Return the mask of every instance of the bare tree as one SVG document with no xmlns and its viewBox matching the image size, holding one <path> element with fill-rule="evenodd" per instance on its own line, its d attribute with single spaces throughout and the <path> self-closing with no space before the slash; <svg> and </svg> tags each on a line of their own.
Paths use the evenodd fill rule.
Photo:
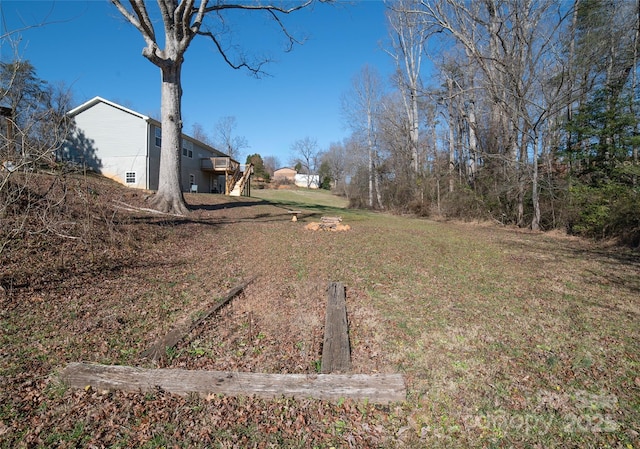
<svg viewBox="0 0 640 449">
<path fill-rule="evenodd" d="M 288 7 L 283 4 L 265 4 L 239 1 L 235 3 L 225 1 L 191 0 L 157 0 L 163 26 L 161 36 L 156 33 L 157 20 L 150 15 L 145 0 L 129 0 L 128 6 L 121 0 L 111 0 L 122 16 L 140 32 L 146 44 L 142 52 L 144 56 L 161 70 L 161 105 L 162 141 L 159 180 L 159 188 L 152 201 L 152 205 L 161 211 L 183 214 L 188 212 L 180 186 L 182 115 L 181 109 L 182 87 L 181 76 L 185 53 L 195 36 L 199 35 L 209 38 L 226 63 L 234 69 L 244 68 L 257 75 L 261 74 L 264 61 L 250 62 L 242 51 L 234 55 L 221 39 L 225 24 L 224 16 L 230 12 L 239 10 L 264 13 L 273 20 L 278 30 L 282 31 L 288 42 L 290 50 L 298 42 L 286 29 L 282 20 L 285 15 L 304 8 L 311 4 L 313 0 L 306 0 Z M 211 16 L 210 23 L 204 23 Z"/>
<path fill-rule="evenodd" d="M 65 225 L 60 218 L 67 190 L 64 176 L 52 176 L 49 188 L 38 191 L 39 184 L 33 182 L 40 168 L 52 169 L 55 156 L 61 149 L 72 127 L 72 122 L 66 114 L 72 98 L 64 85 L 52 86 L 37 77 L 35 69 L 28 61 L 17 61 L 0 64 L 0 117 L 0 255 L 22 244 L 32 236 L 53 233 L 66 238 Z M 54 188 L 62 185 L 61 189 Z"/>
<path fill-rule="evenodd" d="M 389 23 L 391 44 L 392 50 L 387 52 L 395 61 L 397 70 L 395 78 L 404 103 L 406 115 L 409 125 L 409 141 L 411 149 L 411 167 L 416 175 L 419 171 L 420 166 L 419 143 L 419 93 L 421 89 L 420 76 L 421 65 L 425 42 L 427 38 L 429 29 L 424 25 L 419 9 L 421 3 L 416 0 L 401 0 L 388 3 L 390 9 L 386 16 Z"/>
<path fill-rule="evenodd" d="M 332 188 L 336 191 L 345 194 L 346 192 L 346 176 L 348 169 L 348 158 L 345 146 L 341 143 L 331 143 L 328 150 L 322 156 L 322 161 L 327 165 L 329 174 L 332 180 Z"/>
<path fill-rule="evenodd" d="M 201 124 L 196 122 L 192 126 L 191 137 L 210 146 L 213 146 L 213 142 L 210 136 L 206 132 Z"/>
<path fill-rule="evenodd" d="M 524 227 L 526 190 L 528 184 L 532 184 L 533 228 L 538 229 L 540 218 L 538 183 L 538 163 L 540 134 L 554 106 L 549 101 L 557 102 L 562 79 L 556 75 L 557 57 L 557 45 L 562 27 L 572 10 L 551 0 L 485 0 L 477 2 L 458 0 L 421 0 L 422 13 L 433 32 L 442 32 L 463 49 L 469 63 L 478 69 L 468 83 L 469 91 L 458 94 L 464 96 L 470 148 L 483 145 L 483 162 L 493 165 L 493 179 L 500 179 L 498 196 L 507 197 L 507 203 L 513 203 L 512 213 L 517 224 Z M 484 107 L 486 116 L 481 119 L 476 116 L 478 90 L 484 94 Z M 449 79 L 450 93 L 456 87 L 453 79 Z M 490 126 L 478 130 L 480 120 Z"/>
<path fill-rule="evenodd" d="M 28 61 L 17 60 L 9 63 L 0 62 L 0 102 L 3 106 L 0 127 L 0 158 L 2 162 L 11 161 L 16 169 L 51 162 L 56 151 L 60 148 L 66 138 L 72 122 L 66 116 L 71 100 L 70 92 L 65 85 L 53 86 L 37 77 L 35 67 Z"/>
<path fill-rule="evenodd" d="M 241 151 L 249 147 L 247 140 L 244 136 L 234 135 L 235 130 L 237 126 L 237 121 L 235 116 L 225 116 L 218 121 L 215 127 L 215 143 L 219 150 L 223 152 L 233 159 L 239 160 Z"/>
<path fill-rule="evenodd" d="M 317 174 L 317 171 L 320 154 L 321 154 L 316 139 L 307 136 L 294 142 L 291 147 L 291 149 L 294 154 L 294 162 L 301 165 L 307 176 L 307 187 L 309 188 L 312 182 L 313 176 Z"/>
<path fill-rule="evenodd" d="M 459 125 L 461 131 L 470 130 L 471 145 L 480 147 L 484 150 L 485 170 L 494 172 L 495 176 L 509 183 L 518 178 L 517 169 L 517 141 L 515 107 L 506 85 L 507 81 L 506 70 L 512 69 L 510 57 L 514 40 L 512 31 L 508 26 L 511 22 L 509 5 L 519 0 L 486 0 L 475 2 L 460 0 L 437 0 L 431 1 L 421 0 L 420 12 L 423 16 L 425 25 L 429 27 L 431 35 L 440 39 L 450 38 L 446 43 L 453 46 L 459 46 L 464 53 L 472 77 L 458 87 L 452 86 L 455 90 L 463 89 L 459 94 L 465 98 L 456 98 L 459 107 L 464 104 L 462 117 L 465 123 Z M 477 159 L 471 157 L 469 161 L 471 172 L 475 175 Z M 484 94 L 483 106 L 478 105 L 480 100 L 478 90 Z M 484 117 L 476 117 L 476 111 L 484 108 Z M 478 123 L 483 123 L 483 129 L 479 129 Z M 470 155 L 474 155 L 474 150 L 470 148 Z M 503 188 L 502 181 L 499 188 Z"/>
<path fill-rule="evenodd" d="M 378 176 L 376 168 L 378 159 L 376 141 L 376 135 L 377 121 L 382 104 L 383 91 L 381 78 L 377 71 L 369 66 L 364 66 L 358 74 L 353 78 L 351 91 L 343 96 L 342 103 L 343 112 L 353 132 L 364 137 L 368 155 L 368 207 L 382 207 L 382 201 Z"/>
<path fill-rule="evenodd" d="M 265 156 L 263 159 L 263 163 L 266 171 L 273 180 L 274 173 L 280 166 L 280 162 L 277 157 L 273 156 Z"/>
</svg>

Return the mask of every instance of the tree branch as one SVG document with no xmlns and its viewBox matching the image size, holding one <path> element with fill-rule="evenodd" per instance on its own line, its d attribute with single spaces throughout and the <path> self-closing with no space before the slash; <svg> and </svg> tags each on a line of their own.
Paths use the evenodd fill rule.
<svg viewBox="0 0 640 449">
<path fill-rule="evenodd" d="M 219 13 L 225 10 L 238 10 L 263 11 L 270 15 L 288 41 L 288 45 L 285 51 L 290 52 L 296 44 L 302 44 L 303 42 L 297 39 L 288 31 L 278 14 L 289 14 L 295 11 L 300 10 L 312 4 L 314 0 L 305 0 L 307 1 L 293 7 L 287 8 L 280 6 L 273 5 L 233 4 L 218 4 L 211 6 L 203 7 L 204 2 L 200 6 L 197 20 L 206 13 L 213 12 Z M 262 70 L 263 66 L 272 60 L 266 59 L 259 62 L 250 63 L 242 55 L 239 62 L 233 62 L 228 54 L 228 50 L 225 50 L 217 36 L 210 30 L 205 31 L 198 27 L 197 34 L 210 38 L 227 64 L 234 69 L 239 69 L 244 68 L 248 70 L 255 76 L 266 75 L 267 73 Z M 319 0 L 323 2 L 328 0 Z"/>
<path fill-rule="evenodd" d="M 221 44 L 215 35 L 215 34 L 210 31 L 198 31 L 198 35 L 209 37 L 212 41 L 216 47 L 218 51 L 228 65 L 234 69 L 238 69 L 245 68 L 256 76 L 264 75 L 267 73 L 262 70 L 262 66 L 272 61 L 266 59 L 253 65 L 248 62 L 244 60 L 236 64 L 229 58 L 225 50 L 223 49 Z"/>
<path fill-rule="evenodd" d="M 143 49 L 142 54 L 153 63 L 159 66 L 163 63 L 164 59 L 158 53 L 158 47 L 153 26 L 151 22 L 143 0 L 129 0 L 133 13 L 126 8 L 119 0 L 110 0 L 127 21 L 133 25 L 141 34 L 147 46 Z"/>
<path fill-rule="evenodd" d="M 294 36 L 290 34 L 274 10 L 268 10 L 268 12 L 279 26 L 284 35 L 286 36 L 289 41 L 289 47 L 284 51 L 289 52 L 293 49 L 295 44 L 302 44 L 302 42 L 298 41 Z"/>
<path fill-rule="evenodd" d="M 306 1 L 296 6 L 289 8 L 280 7 L 273 5 L 262 5 L 258 4 L 254 5 L 250 4 L 218 4 L 205 8 L 205 13 L 213 11 L 220 11 L 228 9 L 257 10 L 267 10 L 278 13 L 289 14 L 295 11 L 300 10 L 312 4 L 314 0 L 306 0 Z M 328 0 L 319 0 L 322 2 Z"/>
<path fill-rule="evenodd" d="M 136 14 L 140 21 L 140 24 L 147 36 L 154 42 L 156 42 L 155 31 L 153 25 L 150 20 L 149 15 L 146 9 L 146 6 L 144 2 L 139 0 L 134 1 L 130 0 L 132 8 Z"/>
</svg>

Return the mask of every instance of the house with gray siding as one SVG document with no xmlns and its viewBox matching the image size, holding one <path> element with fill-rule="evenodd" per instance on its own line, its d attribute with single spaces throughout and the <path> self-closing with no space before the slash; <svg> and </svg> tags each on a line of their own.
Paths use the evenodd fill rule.
<svg viewBox="0 0 640 449">
<path fill-rule="evenodd" d="M 69 111 L 68 115 L 75 120 L 74 130 L 59 154 L 60 159 L 81 165 L 130 187 L 157 191 L 162 134 L 161 122 L 98 96 Z M 181 187 L 184 192 L 222 193 L 239 195 L 248 188 L 248 177 L 251 171 L 250 167 L 246 169 L 227 155 L 202 142 L 183 134 L 181 153 Z"/>
</svg>

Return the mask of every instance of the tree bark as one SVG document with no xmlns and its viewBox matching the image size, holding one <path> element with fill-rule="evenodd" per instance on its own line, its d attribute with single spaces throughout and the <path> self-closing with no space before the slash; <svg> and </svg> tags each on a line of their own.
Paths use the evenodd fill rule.
<svg viewBox="0 0 640 449">
<path fill-rule="evenodd" d="M 162 81 L 161 96 L 162 136 L 158 191 L 151 201 L 152 206 L 161 211 L 183 215 L 188 213 L 188 208 L 185 202 L 181 187 L 181 142 L 182 130 L 181 99 L 182 93 L 180 77 L 181 69 L 181 62 L 175 62 L 161 67 Z"/>
<path fill-rule="evenodd" d="M 448 104 L 449 134 L 449 162 L 448 166 L 449 184 L 449 193 L 453 193 L 455 184 L 454 174 L 455 164 L 455 143 L 454 126 L 455 122 L 453 110 L 453 100 L 454 96 L 453 89 L 453 80 L 448 76 L 447 81 L 448 94 L 449 98 Z"/>
<path fill-rule="evenodd" d="M 374 204 L 373 198 L 374 188 L 375 165 L 374 160 L 374 153 L 372 137 L 371 138 L 372 130 L 372 120 L 370 106 L 367 110 L 367 136 L 368 158 L 368 203 L 370 208 L 373 208 Z"/>
<path fill-rule="evenodd" d="M 535 134 L 533 145 L 533 163 L 532 186 L 532 199 L 534 212 L 531 227 L 532 231 L 538 231 L 541 217 L 539 199 L 538 176 L 538 152 L 539 138 L 537 133 Z"/>
<path fill-rule="evenodd" d="M 469 170 L 468 177 L 471 182 L 475 185 L 478 167 L 478 143 L 476 132 L 477 126 L 475 110 L 475 93 L 472 92 L 469 102 L 467 114 L 469 130 L 468 129 L 469 149 Z"/>
</svg>

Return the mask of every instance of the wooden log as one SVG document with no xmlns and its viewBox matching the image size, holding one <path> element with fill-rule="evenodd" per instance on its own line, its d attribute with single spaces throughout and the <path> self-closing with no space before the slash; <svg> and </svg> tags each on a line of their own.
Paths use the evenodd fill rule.
<svg viewBox="0 0 640 449">
<path fill-rule="evenodd" d="M 330 224 L 334 223 L 336 224 L 342 222 L 342 217 L 334 217 L 324 216 L 320 218 L 322 223 Z"/>
<path fill-rule="evenodd" d="M 255 396 L 263 398 L 293 397 L 298 399 L 311 398 L 326 400 L 335 400 L 350 398 L 356 400 L 367 400 L 374 403 L 386 403 L 406 400 L 406 388 L 401 374 L 272 374 L 172 369 L 148 369 L 125 366 L 117 366 L 83 363 L 69 363 L 60 374 L 60 379 L 72 388 L 85 388 L 89 386 L 99 392 L 106 390 L 121 390 L 133 392 L 145 392 L 160 388 L 173 394 L 186 395 L 193 393 L 202 395 L 219 394 L 234 396 Z"/>
<path fill-rule="evenodd" d="M 155 361 L 160 360 L 166 357 L 167 349 L 173 347 L 183 339 L 192 330 L 228 303 L 256 278 L 254 277 L 240 284 L 228 291 L 228 293 L 211 307 L 197 314 L 198 318 L 194 319 L 189 318 L 179 323 L 166 335 L 155 342 L 152 346 L 141 353 L 141 357 L 145 358 L 149 358 Z"/>
<path fill-rule="evenodd" d="M 328 297 L 326 311 L 325 328 L 321 368 L 321 373 L 327 373 L 338 372 L 345 373 L 351 371 L 350 343 L 349 345 L 348 326 L 346 309 L 345 288 L 342 283 L 330 283 L 328 290 Z"/>
<path fill-rule="evenodd" d="M 320 229 L 332 231 L 336 231 L 340 225 L 342 221 L 342 217 L 330 217 L 324 216 L 322 217 L 321 218 Z"/>
</svg>

